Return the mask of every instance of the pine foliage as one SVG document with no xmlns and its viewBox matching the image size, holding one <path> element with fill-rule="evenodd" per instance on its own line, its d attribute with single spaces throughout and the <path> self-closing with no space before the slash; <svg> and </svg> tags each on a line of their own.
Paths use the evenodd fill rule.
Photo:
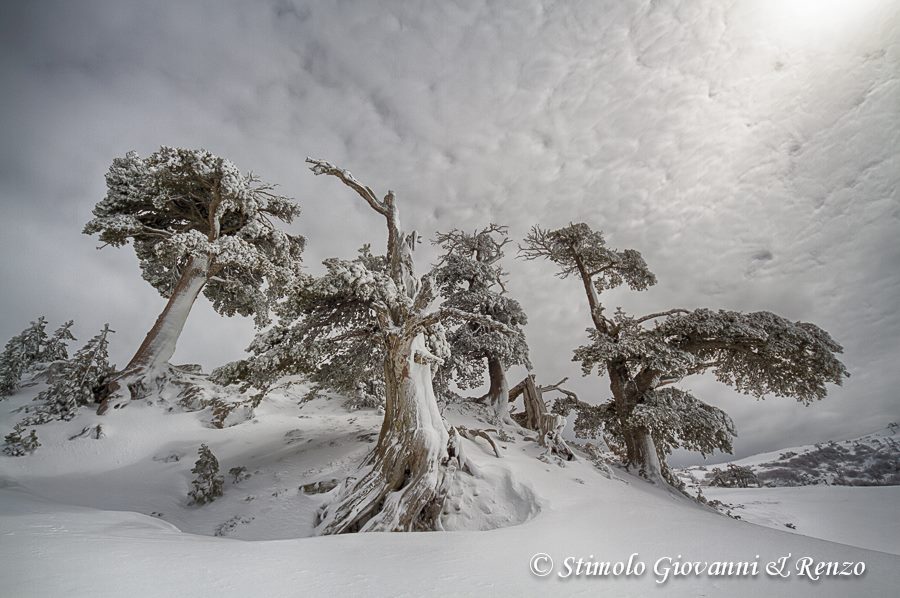
<svg viewBox="0 0 900 598">
<path fill-rule="evenodd" d="M 198 452 L 199 456 L 191 472 L 196 475 L 191 484 L 191 489 L 188 494 L 190 498 L 190 504 L 204 505 L 223 495 L 224 487 L 224 477 L 219 474 L 219 462 L 215 456 L 206 444 L 201 444 Z"/>
<path fill-rule="evenodd" d="M 573 408 L 579 413 L 574 426 L 578 435 L 595 436 L 602 429 L 609 446 L 633 462 L 638 437 L 649 434 L 662 457 L 679 447 L 708 454 L 717 449 L 730 452 L 735 431 L 732 421 L 724 412 L 698 399 L 686 391 L 668 386 L 692 375 L 710 371 L 717 379 L 743 393 L 760 398 L 770 394 L 791 397 L 806 404 L 826 396 L 826 383 L 839 384 L 849 374 L 836 355 L 843 351 L 827 332 L 812 323 L 793 322 L 769 312 L 740 313 L 735 311 L 677 308 L 636 318 L 619 309 L 609 317 L 599 297 L 605 291 L 624 284 L 640 292 L 657 281 L 638 251 L 609 249 L 603 236 L 582 222 L 552 231 L 534 227 L 520 250 L 525 259 L 547 259 L 559 266 L 559 277 L 580 277 L 588 297 L 593 325 L 588 331 L 589 343 L 574 350 L 574 360 L 580 362 L 585 376 L 595 372 L 609 376 L 614 399 L 598 407 L 577 402 L 562 402 L 555 408 L 561 412 Z"/>
<path fill-rule="evenodd" d="M 20 423 L 15 426 L 13 431 L 4 437 L 5 443 L 3 451 L 6 455 L 13 456 L 24 456 L 34 452 L 40 445 L 35 430 L 32 429 L 28 434 L 25 434 L 25 429 L 24 424 Z"/>
<path fill-rule="evenodd" d="M 9 340 L 0 356 L 0 397 L 9 396 L 17 391 L 21 381 L 26 374 L 37 372 L 50 363 L 68 358 L 67 342 L 75 339 L 71 332 L 73 321 L 68 321 L 55 331 L 51 337 L 46 334 L 46 317 L 40 316 L 19 334 Z"/>
<path fill-rule="evenodd" d="M 31 415 L 25 418 L 24 422 L 30 424 L 41 424 L 53 420 L 70 420 L 77 415 L 78 407 L 95 403 L 95 394 L 114 371 L 108 360 L 108 335 L 113 332 L 106 323 L 102 330 L 75 353 L 73 357 L 63 362 L 57 367 L 52 369 L 48 377 L 48 388 L 43 391 L 34 399 L 40 403 Z"/>
<path fill-rule="evenodd" d="M 145 280 L 167 298 L 171 295 L 188 261 L 194 257 L 208 264 L 207 283 L 203 291 L 218 313 L 230 316 L 236 314 L 254 317 L 258 325 L 268 324 L 270 307 L 296 279 L 304 242 L 303 237 L 289 234 L 275 227 L 272 219 L 290 223 L 299 213 L 299 207 L 288 198 L 275 193 L 273 185 L 261 182 L 255 175 L 241 173 L 233 163 L 203 150 L 164 147 L 144 159 L 134 151 L 114 160 L 106 177 L 107 195 L 93 210 L 94 217 L 84 228 L 84 234 L 97 234 L 103 243 L 117 247 L 132 242 Z"/>
<path fill-rule="evenodd" d="M 483 383 L 488 359 L 497 359 L 505 370 L 514 365 L 523 365 L 530 369 L 528 347 L 523 329 L 528 320 L 519 302 L 507 295 L 503 279 L 505 274 L 499 262 L 504 257 L 503 248 L 509 241 L 506 227 L 493 224 L 471 233 L 455 229 L 445 233 L 438 233 L 434 242 L 445 251 L 432 273 L 445 306 L 457 309 L 464 313 L 476 313 L 505 325 L 510 332 L 499 330 L 471 320 L 450 319 L 447 339 L 450 349 L 450 358 L 441 371 L 440 385 L 445 386 L 449 377 L 462 389 L 477 387 Z"/>
</svg>

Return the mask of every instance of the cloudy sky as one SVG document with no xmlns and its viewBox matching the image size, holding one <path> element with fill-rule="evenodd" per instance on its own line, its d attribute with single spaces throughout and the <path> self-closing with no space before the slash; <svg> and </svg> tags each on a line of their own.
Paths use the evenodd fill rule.
<svg viewBox="0 0 900 598">
<path fill-rule="evenodd" d="M 348 190 L 303 168 L 307 154 L 343 165 L 379 192 L 396 191 L 405 225 L 431 238 L 434 231 L 502 223 L 520 240 L 534 223 L 552 227 L 582 220 L 605 231 L 611 246 L 641 250 L 660 283 L 645 293 L 611 292 L 605 302 L 639 314 L 677 306 L 764 310 L 819 324 L 843 344 L 851 379 L 811 408 L 778 397 L 758 402 L 702 377 L 688 384 L 702 397 L 732 413 L 738 428 L 737 455 L 870 432 L 900 418 L 900 30 L 900 4 L 893 0 L 719 0 L 374 2 L 126 2 L 7 2 L 0 13 L 0 131 L 0 338 L 8 338 L 41 313 L 55 323 L 74 317 L 82 341 L 108 320 L 116 331 L 112 357 L 124 365 L 165 303 L 142 279 L 130 248 L 96 251 L 97 241 L 79 233 L 104 191 L 104 175 L 112 159 L 134 149 L 145 156 L 162 144 L 206 148 L 281 186 L 305 211 L 293 229 L 309 237 L 306 263 L 312 271 L 327 256 L 351 256 L 363 242 L 383 243 L 382 222 Z M 551 383 L 566 375 L 583 398 L 599 402 L 610 394 L 605 379 L 581 377 L 570 357 L 590 322 L 579 282 L 554 279 L 551 265 L 517 260 L 509 253 L 510 291 L 522 301 L 531 318 L 527 331 L 539 381 Z M 199 362 L 208 368 L 240 356 L 254 333 L 249 320 L 219 318 L 201 298 L 179 344 L 176 362 Z M 423 244 L 418 260 L 423 267 L 435 258 L 432 248 Z"/>
</svg>

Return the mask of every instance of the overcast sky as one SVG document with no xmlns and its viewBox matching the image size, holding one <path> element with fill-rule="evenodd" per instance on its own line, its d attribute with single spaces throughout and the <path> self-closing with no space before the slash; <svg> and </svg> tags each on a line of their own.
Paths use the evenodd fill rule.
<svg viewBox="0 0 900 598">
<path fill-rule="evenodd" d="M 770 311 L 821 325 L 843 344 L 851 378 L 822 402 L 806 408 L 781 397 L 758 402 L 705 378 L 690 381 L 697 395 L 729 411 L 738 426 L 737 455 L 870 432 L 900 418 L 900 79 L 900 4 L 894 0 L 721 0 L 409 2 L 5 2 L 0 17 L 0 132 L 0 337 L 6 339 L 43 313 L 55 324 L 73 317 L 82 342 L 108 320 L 116 331 L 111 353 L 123 366 L 165 303 L 141 277 L 131 248 L 95 250 L 98 242 L 79 232 L 105 191 L 104 175 L 112 159 L 132 149 L 146 156 L 162 144 L 205 148 L 281 186 L 305 211 L 292 228 L 308 237 L 306 264 L 313 272 L 325 256 L 352 256 L 362 243 L 384 244 L 383 222 L 337 181 L 311 175 L 302 164 L 308 154 L 343 165 L 378 192 L 396 191 L 405 227 L 431 238 L 435 231 L 505 223 L 518 241 L 534 223 L 552 227 L 582 220 L 605 232 L 612 247 L 639 249 L 660 281 L 646 293 L 613 292 L 606 304 L 639 314 L 678 306 Z M 551 383 L 566 375 L 583 398 L 597 402 L 610 396 L 606 379 L 581 377 L 570 351 L 583 342 L 590 319 L 579 281 L 554 279 L 552 265 L 518 260 L 508 254 L 509 288 L 531 316 L 527 333 L 539 382 Z M 219 317 L 204 298 L 194 308 L 174 361 L 200 363 L 209 368 L 239 357 L 254 334 L 250 320 Z M 417 259 L 422 269 L 435 258 L 431 247 L 423 245 Z"/>
</svg>

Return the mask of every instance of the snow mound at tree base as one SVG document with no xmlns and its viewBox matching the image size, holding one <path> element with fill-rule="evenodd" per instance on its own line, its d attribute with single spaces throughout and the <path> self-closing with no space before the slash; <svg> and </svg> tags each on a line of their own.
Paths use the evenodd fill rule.
<svg viewBox="0 0 900 598">
<path fill-rule="evenodd" d="M 450 486 L 441 515 L 441 524 L 446 531 L 480 531 L 500 528 L 521 524 L 535 517 L 540 511 L 538 499 L 530 488 L 516 481 L 513 473 L 504 467 L 496 466 L 483 466 L 473 475 L 461 472 L 457 472 Z"/>
</svg>

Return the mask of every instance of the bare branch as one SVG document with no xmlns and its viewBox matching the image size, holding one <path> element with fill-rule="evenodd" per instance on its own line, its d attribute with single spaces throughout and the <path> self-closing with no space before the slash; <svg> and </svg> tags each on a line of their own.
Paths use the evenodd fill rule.
<svg viewBox="0 0 900 598">
<path fill-rule="evenodd" d="M 565 396 L 579 403 L 583 403 L 578 398 L 576 393 L 561 387 L 569 378 L 565 377 L 555 384 L 547 386 L 541 386 L 537 388 L 541 394 L 551 391 L 556 391 L 561 393 Z"/>
<path fill-rule="evenodd" d="M 441 307 L 441 308 L 424 316 L 418 321 L 418 325 L 426 328 L 445 320 L 454 319 L 477 323 L 489 329 L 512 335 L 516 334 L 516 331 L 495 319 L 489 316 L 466 311 L 450 307 Z"/>
<path fill-rule="evenodd" d="M 376 211 L 384 216 L 388 217 L 390 212 L 387 202 L 379 201 L 372 189 L 358 181 L 348 170 L 341 169 L 326 161 L 307 157 L 305 162 L 312 165 L 309 169 L 316 175 L 328 175 L 337 177 L 346 185 L 355 191 Z M 387 195 L 392 196 L 391 191 Z"/>
<path fill-rule="evenodd" d="M 686 309 L 680 308 L 676 308 L 662 312 L 658 312 L 646 315 L 642 317 L 635 319 L 635 323 L 641 323 L 645 321 L 661 317 L 673 315 L 681 313 L 686 314 L 691 312 Z"/>
<path fill-rule="evenodd" d="M 497 429 L 468 429 L 463 426 L 457 426 L 456 429 L 462 437 L 474 442 L 475 437 L 481 437 L 488 441 L 494 451 L 497 458 L 501 458 L 501 455 L 497 446 L 493 439 L 486 433 L 491 432 L 497 432 Z"/>
</svg>

